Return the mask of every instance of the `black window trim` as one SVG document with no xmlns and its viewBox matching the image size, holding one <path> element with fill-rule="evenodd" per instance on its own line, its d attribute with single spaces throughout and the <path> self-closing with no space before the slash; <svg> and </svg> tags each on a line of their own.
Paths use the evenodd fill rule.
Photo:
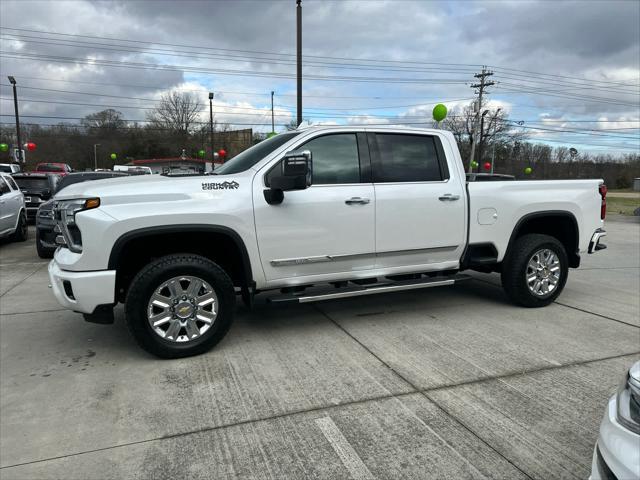
<svg viewBox="0 0 640 480">
<path fill-rule="evenodd" d="M 447 183 L 450 179 L 450 175 L 443 146 L 439 135 L 435 135 L 430 133 L 412 132 L 378 131 L 368 131 L 367 137 L 371 160 L 371 181 L 376 184 L 420 184 Z M 380 154 L 376 139 L 376 134 L 385 135 L 393 135 L 414 136 L 429 137 L 433 139 L 436 153 L 436 157 L 440 172 L 441 180 L 430 180 L 424 181 L 420 180 L 406 181 L 375 181 L 373 177 L 373 167 L 381 162 Z"/>
<path fill-rule="evenodd" d="M 366 138 L 367 132 L 355 130 L 353 131 L 341 131 L 323 132 L 318 135 L 302 138 L 300 144 L 296 144 L 290 149 L 283 153 L 266 172 L 263 177 L 263 182 L 266 187 L 270 187 L 268 177 L 274 169 L 280 165 L 283 158 L 287 152 L 297 150 L 302 148 L 309 142 L 325 136 L 336 135 L 355 135 L 358 155 L 360 178 L 359 182 L 327 184 L 318 184 L 312 183 L 311 187 L 328 187 L 339 186 L 360 185 L 364 183 L 371 183 L 371 161 L 369 149 L 367 145 Z"/>
</svg>

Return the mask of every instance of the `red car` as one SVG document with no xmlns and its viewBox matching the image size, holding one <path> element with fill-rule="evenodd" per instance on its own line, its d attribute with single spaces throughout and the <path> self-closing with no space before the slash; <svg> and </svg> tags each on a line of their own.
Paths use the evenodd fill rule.
<svg viewBox="0 0 640 480">
<path fill-rule="evenodd" d="M 67 164 L 63 163 L 39 163 L 36 168 L 34 172 L 43 173 L 55 173 L 60 175 L 65 176 L 74 170 Z"/>
</svg>

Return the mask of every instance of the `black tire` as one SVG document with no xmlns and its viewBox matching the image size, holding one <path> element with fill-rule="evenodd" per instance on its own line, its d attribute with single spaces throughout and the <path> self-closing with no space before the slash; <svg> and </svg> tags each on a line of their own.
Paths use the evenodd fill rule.
<svg viewBox="0 0 640 480">
<path fill-rule="evenodd" d="M 28 226 L 26 214 L 24 211 L 21 211 L 17 227 L 11 238 L 12 241 L 21 242 L 25 242 L 28 238 Z"/>
<path fill-rule="evenodd" d="M 49 259 L 53 257 L 55 252 L 55 248 L 50 248 L 43 246 L 40 237 L 39 231 L 36 227 L 36 249 L 39 257 L 45 259 Z"/>
<path fill-rule="evenodd" d="M 519 305 L 531 308 L 544 307 L 555 301 L 562 291 L 567 281 L 569 267 L 567 255 L 564 246 L 555 238 L 547 235 L 537 234 L 527 234 L 517 239 L 508 253 L 503 263 L 501 277 L 503 288 L 510 300 Z M 554 289 L 546 295 L 537 295 L 531 291 L 527 283 L 527 266 L 531 258 L 539 251 L 547 248 L 557 256 L 560 266 L 560 276 Z"/>
<path fill-rule="evenodd" d="M 125 315 L 128 328 L 139 345 L 148 352 L 162 358 L 181 358 L 201 354 L 215 346 L 226 334 L 232 323 L 235 311 L 235 293 L 232 281 L 223 269 L 213 262 L 201 256 L 189 254 L 174 254 L 157 259 L 146 266 L 135 276 L 129 288 L 125 303 Z M 154 332 L 147 319 L 147 306 L 154 291 L 164 282 L 174 277 L 184 275 L 195 276 L 207 282 L 215 292 L 218 301 L 216 318 L 211 327 L 198 338 L 182 343 L 166 340 Z"/>
</svg>

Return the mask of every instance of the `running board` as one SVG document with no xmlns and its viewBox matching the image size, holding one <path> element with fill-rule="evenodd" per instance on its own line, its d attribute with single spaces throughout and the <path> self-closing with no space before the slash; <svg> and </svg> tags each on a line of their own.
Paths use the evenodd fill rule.
<svg viewBox="0 0 640 480">
<path fill-rule="evenodd" d="M 302 292 L 296 295 L 285 295 L 268 298 L 267 301 L 275 303 L 291 302 L 302 303 L 306 303 L 377 294 L 380 293 L 411 290 L 451 285 L 463 281 L 471 279 L 468 275 L 457 275 L 446 277 L 436 277 L 417 280 L 401 281 L 388 281 L 375 283 L 367 286 L 349 287 L 343 287 L 331 290 L 326 293 L 321 292 L 305 294 Z"/>
</svg>

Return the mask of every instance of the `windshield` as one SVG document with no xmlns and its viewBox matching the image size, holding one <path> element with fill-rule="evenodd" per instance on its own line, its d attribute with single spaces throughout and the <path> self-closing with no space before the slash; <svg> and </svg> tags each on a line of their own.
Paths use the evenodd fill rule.
<svg viewBox="0 0 640 480">
<path fill-rule="evenodd" d="M 250 168 L 275 150 L 302 132 L 299 131 L 292 131 L 279 134 L 269 139 L 264 140 L 239 154 L 214 171 L 217 174 L 233 174 L 245 171 Z"/>
<path fill-rule="evenodd" d="M 50 188 L 48 180 L 45 178 L 14 178 L 14 179 L 20 188 L 21 189 L 33 191 L 40 191 L 45 190 Z"/>
</svg>

